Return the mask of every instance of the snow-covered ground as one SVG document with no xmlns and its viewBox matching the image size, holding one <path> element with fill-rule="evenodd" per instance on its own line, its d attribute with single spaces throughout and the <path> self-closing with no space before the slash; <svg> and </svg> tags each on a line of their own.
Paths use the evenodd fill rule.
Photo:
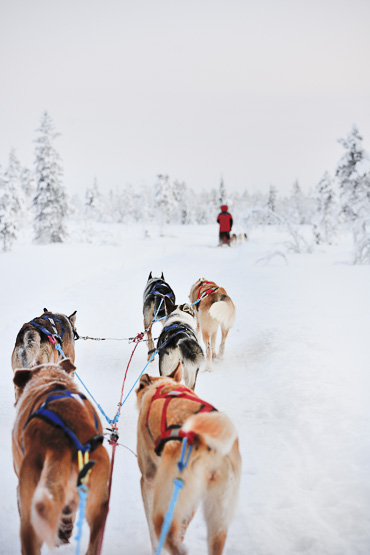
<svg viewBox="0 0 370 555">
<path fill-rule="evenodd" d="M 43 307 L 68 314 L 77 309 L 77 329 L 82 336 L 128 338 L 142 331 L 142 295 L 150 270 L 157 276 L 162 270 L 181 303 L 187 301 L 191 284 L 200 276 L 224 285 L 237 306 L 237 318 L 226 345 L 225 359 L 214 364 L 213 372 L 199 374 L 196 392 L 230 416 L 238 427 L 243 466 L 239 506 L 227 539 L 226 555 L 367 555 L 370 551 L 370 340 L 370 267 L 349 265 L 351 244 L 343 240 L 339 246 L 322 248 L 310 255 L 267 256 L 283 248 L 275 244 L 285 237 L 274 229 L 254 230 L 248 242 L 233 248 L 216 248 L 217 226 L 169 227 L 161 238 L 156 229 L 149 230 L 150 237 L 145 239 L 143 227 L 105 226 L 94 236 L 101 244 L 79 242 L 79 232 L 73 234 L 68 244 L 36 247 L 27 239 L 17 245 L 12 253 L 1 254 L 0 284 L 2 317 L 0 328 L 2 381 L 0 409 L 1 443 L 0 553 L 6 555 L 20 554 L 19 523 L 16 501 L 16 478 L 13 471 L 10 436 L 15 413 L 10 358 L 17 332 L 23 323 L 42 313 Z M 111 501 L 103 547 L 105 555 L 150 554 L 150 543 L 140 494 L 139 472 L 135 455 L 137 410 L 133 393 L 123 407 L 119 426 L 121 447 L 117 449 Z M 115 414 L 120 395 L 123 376 L 133 345 L 126 341 L 79 341 L 76 345 L 76 362 L 79 374 L 109 417 Z M 191 554 L 206 553 L 206 532 L 200 510 L 189 528 L 185 542 Z M 126 383 L 127 392 L 146 363 L 146 347 L 143 342 L 135 352 Z M 61 554 L 75 553 L 75 541 L 57 551 Z M 150 365 L 149 372 L 158 375 L 157 360 Z M 89 533 L 84 529 L 83 546 Z"/>
</svg>

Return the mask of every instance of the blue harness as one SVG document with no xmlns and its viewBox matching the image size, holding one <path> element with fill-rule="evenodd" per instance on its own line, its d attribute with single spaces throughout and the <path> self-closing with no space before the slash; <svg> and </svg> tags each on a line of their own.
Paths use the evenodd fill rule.
<svg viewBox="0 0 370 555">
<path fill-rule="evenodd" d="M 104 438 L 102 434 L 98 434 L 94 436 L 84 445 L 80 442 L 78 438 L 59 416 L 48 407 L 49 404 L 56 400 L 72 398 L 76 400 L 79 398 L 86 401 L 86 397 L 81 393 L 73 393 L 68 390 L 56 390 L 51 392 L 42 404 L 39 409 L 31 413 L 23 428 L 23 432 L 33 418 L 40 418 L 51 425 L 62 429 L 71 440 L 77 450 L 82 452 L 82 453 L 94 451 L 98 446 L 102 444 Z M 94 418 L 96 430 L 98 430 L 98 420 L 94 411 Z M 24 453 L 23 439 L 22 441 L 22 449 Z"/>
<path fill-rule="evenodd" d="M 54 338 L 59 340 L 62 346 L 63 342 L 63 338 L 65 329 L 60 319 L 53 315 L 51 316 L 43 315 L 36 318 L 29 323 L 36 327 L 45 335 L 49 338 Z M 41 320 L 39 319 L 47 320 L 53 328 L 53 333 L 48 330 L 42 325 L 36 321 L 36 319 Z M 59 322 L 61 329 L 61 333 L 59 335 L 54 322 Z"/>
<path fill-rule="evenodd" d="M 165 347 L 170 340 L 176 336 L 181 334 L 190 338 L 196 340 L 196 336 L 194 332 L 191 327 L 186 324 L 175 323 L 164 327 L 158 339 L 157 344 L 157 350 L 159 351 Z"/>
</svg>

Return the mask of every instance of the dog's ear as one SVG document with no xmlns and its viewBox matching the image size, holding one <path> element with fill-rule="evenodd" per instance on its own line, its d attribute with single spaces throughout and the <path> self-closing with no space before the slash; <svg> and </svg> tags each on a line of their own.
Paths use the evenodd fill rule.
<svg viewBox="0 0 370 555">
<path fill-rule="evenodd" d="M 136 390 L 136 394 L 137 393 L 146 387 L 150 386 L 152 382 L 151 378 L 148 374 L 144 374 L 140 377 L 139 386 Z"/>
<path fill-rule="evenodd" d="M 73 311 L 75 312 L 71 314 L 68 318 L 70 321 L 73 327 L 75 326 L 76 319 L 76 315 L 77 311 Z"/>
<path fill-rule="evenodd" d="M 164 274 L 162 271 L 161 275 L 161 279 L 164 280 L 165 280 Z"/>
<path fill-rule="evenodd" d="M 68 374 L 76 370 L 76 367 L 72 362 L 70 358 L 66 358 L 62 360 L 61 360 L 58 365 L 60 367 Z"/>
<path fill-rule="evenodd" d="M 43 309 L 44 313 L 49 312 L 47 308 L 45 308 Z"/>
<path fill-rule="evenodd" d="M 152 272 L 150 272 L 148 279 L 148 280 L 152 279 Z"/>
<path fill-rule="evenodd" d="M 182 305 L 181 304 L 180 309 L 184 312 L 189 313 L 191 316 L 195 316 L 195 313 L 191 306 L 188 304 L 186 303 Z"/>
<path fill-rule="evenodd" d="M 17 369 L 14 374 L 13 381 L 16 386 L 22 389 L 24 388 L 24 387 L 31 378 L 34 371 L 31 369 Z"/>
<path fill-rule="evenodd" d="M 172 373 L 167 376 L 170 378 L 171 378 L 176 382 L 180 382 L 182 378 L 182 365 L 180 361 L 179 362 L 176 368 Z"/>
<path fill-rule="evenodd" d="M 170 297 L 164 296 L 164 301 L 166 313 L 168 315 L 172 313 L 176 308 L 176 307 L 175 303 L 169 298 Z"/>
</svg>

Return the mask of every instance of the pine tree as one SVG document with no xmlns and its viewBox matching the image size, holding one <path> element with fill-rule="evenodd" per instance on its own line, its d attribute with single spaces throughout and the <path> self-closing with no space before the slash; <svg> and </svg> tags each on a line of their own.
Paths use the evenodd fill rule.
<svg viewBox="0 0 370 555">
<path fill-rule="evenodd" d="M 346 150 L 338 164 L 336 172 L 340 194 L 340 199 L 342 214 L 347 225 L 351 226 L 353 235 L 354 245 L 354 264 L 370 263 L 370 156 L 364 149 L 362 145 L 362 137 L 354 124 L 351 131 L 345 139 L 338 139 Z"/>
<path fill-rule="evenodd" d="M 9 186 L 9 181 L 6 181 L 0 169 L 0 234 L 2 245 L 2 250 L 6 252 L 11 250 L 13 244 L 17 238 L 18 230 L 18 222 L 17 213 L 15 209 L 15 205 L 11 190 Z"/>
<path fill-rule="evenodd" d="M 25 215 L 25 197 L 21 185 L 21 166 L 14 149 L 10 150 L 8 166 L 4 175 L 4 184 L 9 196 L 10 208 L 10 212 L 14 213 L 17 224 L 17 228 L 21 227 L 22 222 Z"/>
<path fill-rule="evenodd" d="M 267 201 L 267 210 L 268 208 L 266 219 L 266 223 L 269 225 L 273 224 L 277 222 L 277 218 L 275 216 L 276 211 L 277 195 L 277 190 L 275 186 L 274 185 L 270 185 Z"/>
<path fill-rule="evenodd" d="M 35 159 L 36 193 L 33 201 L 33 205 L 35 209 L 34 227 L 35 231 L 35 241 L 39 243 L 50 243 L 63 242 L 66 236 L 65 222 L 68 212 L 67 195 L 61 179 L 63 173 L 61 165 L 60 157 L 54 146 L 54 142 L 59 134 L 55 131 L 53 122 L 49 114 L 45 111 L 42 117 L 40 127 L 37 131 L 39 135 L 36 140 Z"/>
<path fill-rule="evenodd" d="M 87 189 L 85 195 L 85 215 L 87 219 L 97 222 L 97 221 L 101 221 L 102 213 L 102 197 L 98 187 L 97 178 L 95 177 L 93 182 L 93 186 Z"/>
<path fill-rule="evenodd" d="M 165 224 L 169 223 L 174 210 L 175 202 L 175 198 L 173 192 L 173 186 L 170 181 L 168 175 L 159 174 L 157 177 L 157 181 L 154 188 L 154 209 L 157 216 L 157 219 L 160 223 L 160 234 L 163 235 Z"/>
<path fill-rule="evenodd" d="M 336 231 L 337 223 L 337 206 L 335 198 L 335 194 L 332 180 L 328 172 L 325 172 L 322 178 L 317 185 L 313 196 L 316 204 L 316 210 L 313 219 L 313 231 L 316 243 L 316 244 L 327 243 L 331 243 Z"/>
<path fill-rule="evenodd" d="M 223 205 L 227 203 L 226 198 L 226 189 L 224 183 L 223 177 L 221 177 L 219 188 L 219 199 L 218 197 L 219 202 L 219 206 Z"/>
<path fill-rule="evenodd" d="M 362 138 L 357 128 L 354 124 L 351 131 L 344 139 L 337 140 L 346 149 L 337 166 L 336 173 L 340 195 L 340 200 L 342 213 L 346 222 L 351 222 L 363 216 L 364 212 L 368 212 L 370 195 L 369 183 L 370 167 L 370 155 L 363 149 L 362 142 Z"/>
</svg>

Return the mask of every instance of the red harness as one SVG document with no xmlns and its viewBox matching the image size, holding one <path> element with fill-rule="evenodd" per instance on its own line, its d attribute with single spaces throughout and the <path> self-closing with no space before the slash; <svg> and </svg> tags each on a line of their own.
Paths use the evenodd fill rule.
<svg viewBox="0 0 370 555">
<path fill-rule="evenodd" d="M 179 398 L 197 402 L 201 405 L 200 409 L 193 414 L 217 411 L 213 406 L 197 397 L 193 392 L 184 386 L 180 386 L 176 389 L 165 393 L 161 393 L 166 384 L 165 384 L 157 388 L 157 389 L 151 400 L 147 414 L 146 422 L 146 426 L 151 437 L 154 443 L 154 447 L 155 453 L 159 456 L 161 455 L 164 445 L 167 441 L 174 440 L 181 440 L 186 437 L 189 444 L 193 443 L 196 433 L 191 431 L 185 432 L 181 430 L 181 425 L 173 425 L 167 426 L 167 409 L 171 400 Z M 155 440 L 149 428 L 149 418 L 151 407 L 153 402 L 159 399 L 164 399 L 164 403 L 162 411 L 161 419 L 160 436 Z"/>
<path fill-rule="evenodd" d="M 205 291 L 201 294 L 201 289 L 203 286 L 203 285 L 212 283 L 213 282 L 206 281 L 202 281 L 198 286 L 198 290 L 197 301 L 203 300 L 202 299 L 215 291 L 220 287 L 216 286 L 212 287 L 211 288 Z"/>
</svg>

